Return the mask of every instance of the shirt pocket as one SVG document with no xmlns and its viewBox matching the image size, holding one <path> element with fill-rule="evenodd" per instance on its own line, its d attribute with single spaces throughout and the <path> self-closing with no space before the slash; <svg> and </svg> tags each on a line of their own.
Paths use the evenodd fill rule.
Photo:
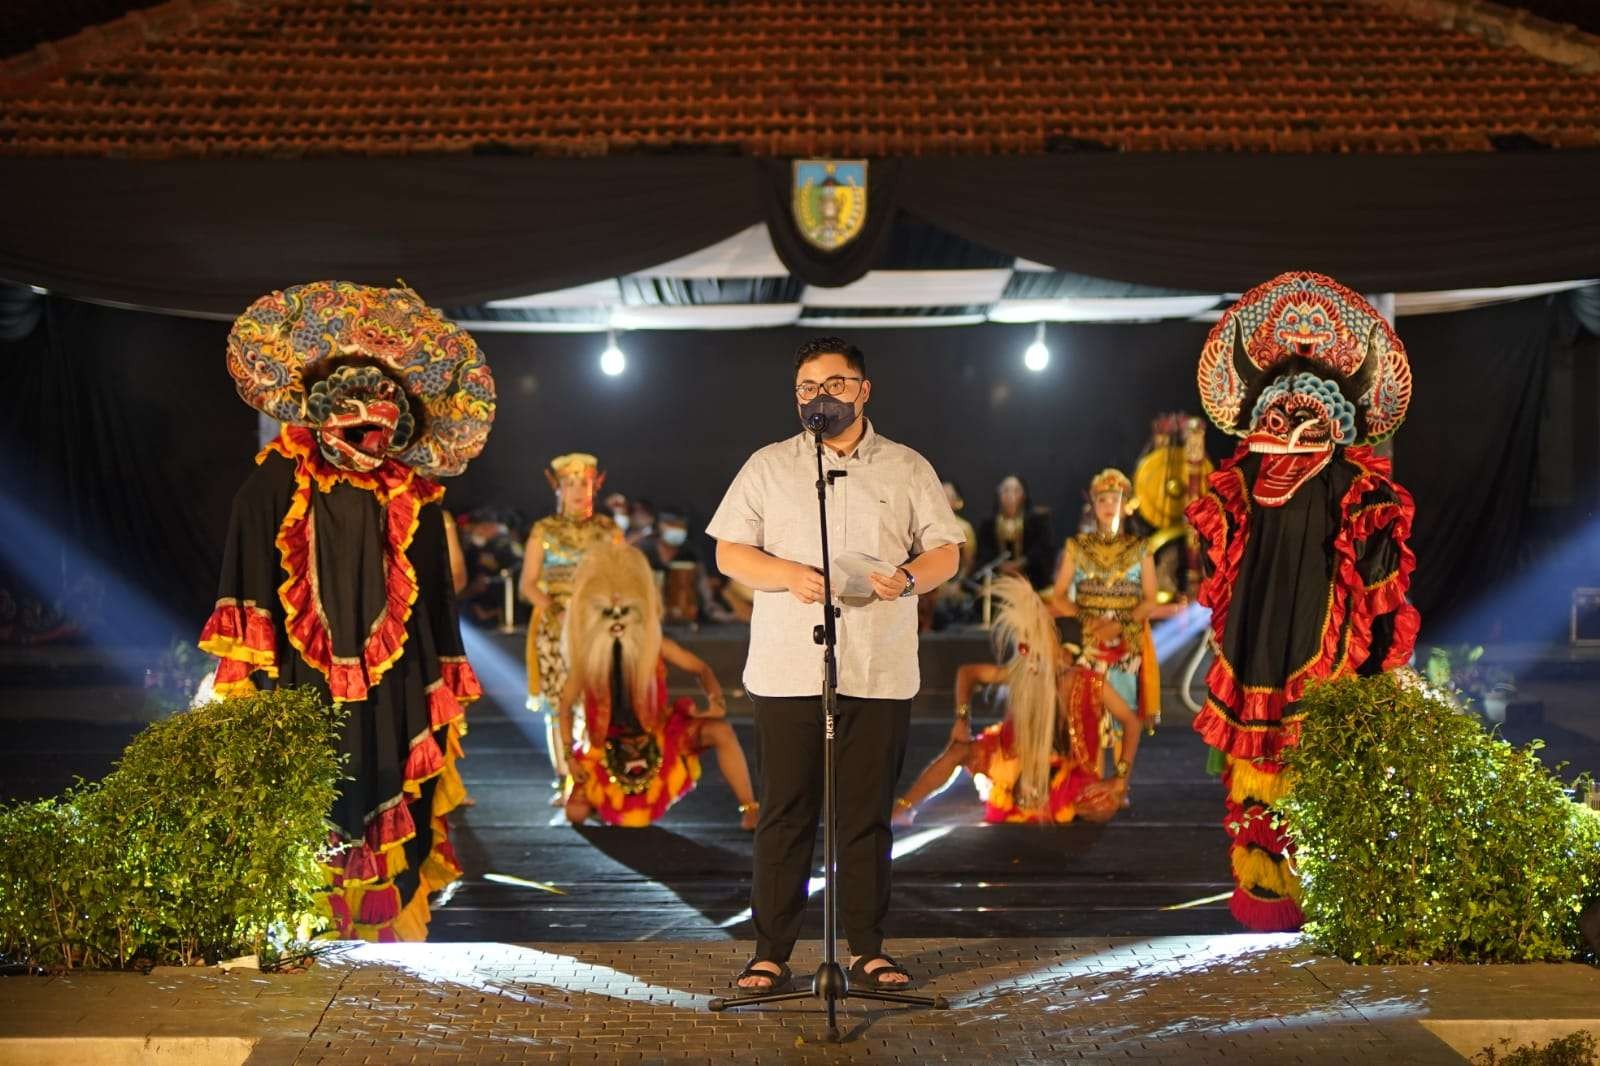
<svg viewBox="0 0 1600 1066">
<path fill-rule="evenodd" d="M 909 504 L 905 489 L 901 486 L 881 483 L 867 483 L 861 486 L 867 490 L 858 501 L 862 511 L 858 516 L 861 543 L 858 549 L 885 561 L 898 565 L 907 559 L 911 544 Z"/>
</svg>

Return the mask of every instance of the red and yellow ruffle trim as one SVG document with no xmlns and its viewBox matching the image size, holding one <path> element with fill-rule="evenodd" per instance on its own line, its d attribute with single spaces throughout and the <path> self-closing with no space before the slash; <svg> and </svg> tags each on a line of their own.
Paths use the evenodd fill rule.
<svg viewBox="0 0 1600 1066">
<path fill-rule="evenodd" d="M 1015 792 L 1021 771 L 1021 758 L 1016 754 L 1013 725 L 1009 720 L 990 725 L 978 735 L 969 765 L 974 767 L 974 777 L 982 779 L 977 788 L 985 804 L 984 821 L 991 823 L 1031 824 L 1066 824 L 1078 816 L 1077 801 L 1089 785 L 1101 778 L 1091 764 L 1099 757 L 1098 738 L 1099 734 L 1098 675 L 1090 674 L 1089 683 L 1075 687 L 1078 705 L 1074 710 L 1080 717 L 1080 724 L 1073 737 L 1075 753 L 1081 757 L 1079 762 L 1069 761 L 1058 754 L 1052 754 L 1049 790 L 1045 803 L 1037 808 L 1019 805 Z M 1093 714 L 1084 704 L 1093 697 Z"/>
<path fill-rule="evenodd" d="M 641 828 L 653 824 L 675 803 L 694 789 L 702 773 L 697 751 L 700 720 L 692 715 L 693 700 L 684 698 L 675 701 L 662 726 L 653 733 L 662 753 L 661 763 L 654 778 L 644 790 L 631 793 L 626 791 L 612 777 L 606 765 L 603 748 L 584 743 L 576 745 L 571 758 L 589 771 L 587 780 L 581 787 L 570 775 L 565 783 L 569 800 L 575 795 L 585 803 L 607 824 L 631 828 Z"/>
<path fill-rule="evenodd" d="M 1373 620 L 1382 615 L 1394 613 L 1395 635 L 1382 665 L 1387 670 L 1409 661 L 1420 627 L 1420 615 L 1405 598 L 1417 560 L 1408 543 L 1415 504 L 1407 490 L 1389 480 L 1390 464 L 1366 447 L 1348 447 L 1343 455 L 1358 471 L 1340 503 L 1341 525 L 1333 543 L 1334 566 L 1317 655 L 1290 674 L 1282 687 L 1242 686 L 1226 657 L 1218 653 L 1206 677 L 1211 696 L 1193 725 L 1209 745 L 1238 758 L 1276 760 L 1283 750 L 1298 743 L 1303 716 L 1290 710 L 1310 681 L 1342 676 L 1366 661 L 1371 648 Z M 1212 476 L 1209 493 L 1191 506 L 1186 516 L 1205 542 L 1211 573 L 1198 591 L 1198 601 L 1211 609 L 1214 647 L 1220 648 L 1227 623 L 1231 592 L 1244 553 L 1251 503 L 1243 472 L 1236 464 L 1246 449 L 1242 446 L 1229 467 Z M 1358 568 L 1357 545 L 1386 529 L 1399 552 L 1395 572 L 1369 587 Z M 1382 489 L 1392 491 L 1396 499 L 1360 507 L 1366 494 Z"/>
<path fill-rule="evenodd" d="M 330 888 L 322 898 L 322 906 L 341 937 L 384 942 L 425 940 L 431 913 L 427 898 L 460 877 L 462 871 L 449 839 L 448 814 L 460 805 L 467 793 L 455 763 L 465 755 L 459 740 L 465 732 L 464 705 L 480 697 L 482 688 L 464 657 L 451 657 L 442 661 L 443 675 L 427 687 L 431 727 L 414 740 L 405 765 L 402 791 L 368 816 L 362 841 L 340 848 L 326 867 Z M 412 808 L 420 797 L 424 782 L 437 778 L 428 815 L 433 844 L 418 871 L 419 882 L 410 899 L 403 901 L 394 879 L 408 868 L 404 845 L 417 835 Z"/>
<path fill-rule="evenodd" d="M 274 629 L 271 614 L 251 601 L 225 598 L 218 600 L 200 635 L 198 648 L 220 659 L 213 687 L 218 696 L 228 698 L 249 695 L 257 689 L 249 676 L 259 669 L 274 679 L 278 672 Z"/>
<path fill-rule="evenodd" d="M 257 462 L 274 451 L 295 461 L 295 490 L 276 539 L 286 577 L 278 591 L 284 609 L 286 637 L 304 659 L 325 676 L 334 702 L 361 701 L 403 654 L 407 623 L 417 596 L 416 574 L 407 553 L 418 526 L 422 507 L 443 497 L 442 486 L 391 460 L 372 473 L 363 474 L 336 468 L 322 457 L 309 429 L 286 425 L 279 437 L 264 448 Z M 387 601 L 383 615 L 374 623 L 359 657 L 336 656 L 320 601 L 315 560 L 314 526 L 309 515 L 313 483 L 325 492 L 340 480 L 373 491 L 385 511 L 385 576 Z"/>
<path fill-rule="evenodd" d="M 1285 823 L 1271 808 L 1292 790 L 1293 780 L 1278 764 L 1229 758 L 1224 780 L 1228 790 L 1223 827 L 1231 839 L 1229 857 L 1236 888 L 1230 900 L 1230 910 L 1244 926 L 1258 932 L 1285 932 L 1297 930 L 1305 920 L 1299 906 L 1302 888 L 1293 864 L 1295 844 Z"/>
</svg>

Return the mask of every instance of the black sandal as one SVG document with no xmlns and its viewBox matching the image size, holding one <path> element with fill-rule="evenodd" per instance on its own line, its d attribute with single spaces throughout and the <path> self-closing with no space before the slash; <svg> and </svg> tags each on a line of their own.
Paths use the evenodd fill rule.
<svg viewBox="0 0 1600 1066">
<path fill-rule="evenodd" d="M 734 979 L 732 985 L 736 992 L 748 995 L 760 995 L 788 991 L 792 982 L 792 971 L 786 963 L 779 963 L 774 960 L 767 960 L 752 958 Z M 740 981 L 752 977 L 766 978 L 770 983 L 765 986 L 747 986 L 739 984 Z M 757 964 L 763 962 L 776 965 L 780 968 L 776 973 L 766 969 L 757 969 Z"/>
<path fill-rule="evenodd" d="M 915 980 L 909 972 L 901 966 L 889 954 L 880 953 L 873 955 L 859 957 L 849 970 L 849 980 L 851 985 L 861 985 L 876 991 L 892 992 L 908 990 L 916 984 Z M 903 975 L 907 980 L 901 982 L 885 982 L 880 979 L 889 974 Z M 876 960 L 883 960 L 889 964 L 869 971 L 865 965 Z"/>
</svg>

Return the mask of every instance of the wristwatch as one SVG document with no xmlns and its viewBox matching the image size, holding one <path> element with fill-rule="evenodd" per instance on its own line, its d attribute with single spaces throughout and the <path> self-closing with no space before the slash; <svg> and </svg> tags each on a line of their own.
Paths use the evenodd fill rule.
<svg viewBox="0 0 1600 1066">
<path fill-rule="evenodd" d="M 909 570 L 904 567 L 897 567 L 896 569 L 905 576 L 907 582 L 900 594 L 900 598 L 915 595 L 915 577 Z"/>
</svg>

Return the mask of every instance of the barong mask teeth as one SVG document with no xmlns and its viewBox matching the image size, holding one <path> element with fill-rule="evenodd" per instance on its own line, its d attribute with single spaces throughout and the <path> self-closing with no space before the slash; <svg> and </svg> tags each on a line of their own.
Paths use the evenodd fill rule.
<svg viewBox="0 0 1600 1066">
<path fill-rule="evenodd" d="M 1248 448 L 1263 459 L 1251 495 L 1262 506 L 1280 506 L 1327 465 L 1338 447 L 1378 443 L 1393 435 L 1403 421 L 1411 395 L 1411 375 L 1404 348 L 1387 320 L 1364 298 L 1331 278 L 1310 272 L 1288 272 L 1254 288 L 1227 310 L 1208 336 L 1201 353 L 1197 381 L 1205 411 L 1220 430 L 1245 438 Z"/>
<path fill-rule="evenodd" d="M 315 430 L 322 455 L 337 467 L 368 473 L 404 451 L 414 435 L 415 422 L 402 387 L 376 366 L 343 365 L 334 369 L 327 377 L 313 385 L 306 398 L 306 416 Z"/>
<path fill-rule="evenodd" d="M 235 321 L 227 341 L 227 366 L 242 400 L 275 420 L 316 430 L 324 457 L 342 467 L 366 472 L 389 458 L 432 478 L 458 474 L 482 451 L 495 413 L 493 376 L 472 338 L 407 287 L 379 288 L 338 281 L 317 281 L 261 296 Z"/>
</svg>

